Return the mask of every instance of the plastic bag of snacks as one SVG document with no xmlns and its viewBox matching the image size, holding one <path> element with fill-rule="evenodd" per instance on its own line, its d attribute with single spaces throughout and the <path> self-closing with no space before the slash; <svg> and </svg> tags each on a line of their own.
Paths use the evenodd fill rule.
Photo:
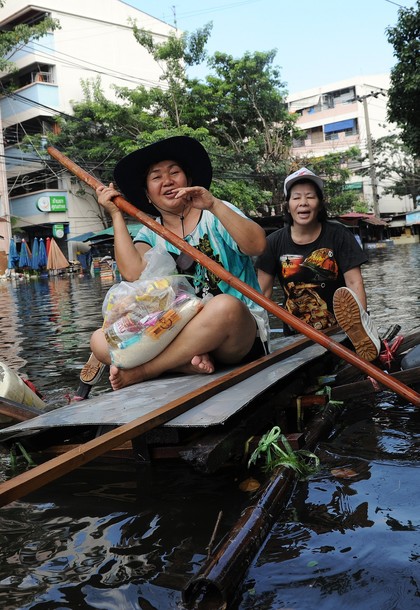
<svg viewBox="0 0 420 610">
<path fill-rule="evenodd" d="M 122 282 L 114 286 L 108 291 L 103 304 L 104 332 L 109 345 L 112 363 L 121 368 L 132 368 L 152 359 L 167 347 L 191 319 L 196 315 L 203 305 L 202 300 L 195 295 L 192 287 L 185 276 L 177 274 L 175 262 L 169 253 L 157 246 L 149 250 L 145 256 L 147 263 L 140 279 L 134 282 Z"/>
</svg>

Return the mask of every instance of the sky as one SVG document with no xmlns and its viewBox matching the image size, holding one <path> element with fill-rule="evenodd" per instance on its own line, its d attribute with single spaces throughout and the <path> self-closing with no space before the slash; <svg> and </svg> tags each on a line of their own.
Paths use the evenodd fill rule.
<svg viewBox="0 0 420 610">
<path fill-rule="evenodd" d="M 123 0 L 128 4 L 172 25 L 176 24 L 179 29 L 190 32 L 194 31 L 211 21 L 213 25 L 212 33 L 206 48 L 209 54 L 219 51 L 238 58 L 247 52 L 277 50 L 274 65 L 280 68 L 281 78 L 288 93 L 294 93 L 353 77 L 389 73 L 396 60 L 393 54 L 393 47 L 388 43 L 385 30 L 397 24 L 399 7 L 412 8 L 417 6 L 417 0 L 234 0 L 224 2 L 220 0 Z M 204 79 L 210 70 L 204 65 L 188 74 Z M 139 26 L 147 27 L 147 23 L 138 22 Z"/>
</svg>

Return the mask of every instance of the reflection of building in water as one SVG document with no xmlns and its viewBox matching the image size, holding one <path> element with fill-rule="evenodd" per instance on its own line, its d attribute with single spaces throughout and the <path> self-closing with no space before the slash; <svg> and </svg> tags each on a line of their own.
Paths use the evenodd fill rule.
<svg viewBox="0 0 420 610">
<path fill-rule="evenodd" d="M 74 276 L 57 276 L 50 279 L 47 284 L 49 292 L 49 310 L 48 317 L 49 327 L 48 336 L 52 348 L 56 353 L 57 362 L 65 364 L 71 349 L 76 349 L 81 340 L 79 330 L 80 320 L 77 318 L 82 314 L 80 310 L 76 311 L 77 307 L 76 299 L 78 291 L 77 280 Z"/>
<path fill-rule="evenodd" d="M 78 345 L 80 337 L 75 316 L 75 303 L 72 295 L 78 291 L 71 288 L 71 276 L 59 276 L 47 280 L 23 281 L 9 281 L 0 284 L 0 325 L 2 341 L 2 348 L 0 359 L 16 372 L 30 379 L 34 370 L 34 376 L 39 375 L 41 368 L 45 376 L 59 364 L 67 362 L 69 351 Z"/>
<path fill-rule="evenodd" d="M 12 369 L 16 372 L 23 370 L 27 362 L 21 355 L 21 346 L 24 340 L 21 330 L 23 324 L 19 324 L 17 299 L 18 295 L 15 285 L 8 281 L 0 283 L 0 320 L 1 346 L 0 359 Z"/>
</svg>

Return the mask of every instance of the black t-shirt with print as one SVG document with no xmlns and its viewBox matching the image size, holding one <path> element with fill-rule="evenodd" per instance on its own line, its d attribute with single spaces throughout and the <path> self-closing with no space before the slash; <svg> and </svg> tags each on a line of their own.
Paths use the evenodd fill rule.
<svg viewBox="0 0 420 610">
<path fill-rule="evenodd" d="M 285 308 L 291 313 L 320 331 L 336 324 L 332 306 L 333 295 L 336 289 L 345 285 L 343 273 L 366 262 L 368 258 L 349 229 L 336 221 L 327 221 L 323 223 L 321 232 L 318 238 L 310 244 L 300 245 L 293 242 L 289 225 L 267 236 L 267 250 L 257 259 L 256 266 L 263 271 L 278 278 L 285 294 Z M 285 334 L 293 334 L 292 330 L 284 323 Z"/>
</svg>

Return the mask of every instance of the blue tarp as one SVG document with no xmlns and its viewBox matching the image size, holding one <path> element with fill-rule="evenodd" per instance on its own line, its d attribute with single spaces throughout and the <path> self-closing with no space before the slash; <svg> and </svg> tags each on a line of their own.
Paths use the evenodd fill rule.
<svg viewBox="0 0 420 610">
<path fill-rule="evenodd" d="M 92 237 L 95 233 L 91 231 L 76 236 L 69 239 L 67 240 L 70 241 L 76 241 L 81 242 L 88 241 L 90 237 Z"/>
<path fill-rule="evenodd" d="M 112 238 L 114 235 L 114 231 L 113 227 L 107 227 L 109 228 L 96 232 L 88 232 L 74 237 L 69 239 L 68 241 L 75 241 L 84 242 L 93 241 L 91 242 L 99 241 L 103 241 L 108 238 Z M 128 223 L 127 227 L 131 236 L 134 237 L 138 232 L 143 225 L 140 223 Z"/>
</svg>

